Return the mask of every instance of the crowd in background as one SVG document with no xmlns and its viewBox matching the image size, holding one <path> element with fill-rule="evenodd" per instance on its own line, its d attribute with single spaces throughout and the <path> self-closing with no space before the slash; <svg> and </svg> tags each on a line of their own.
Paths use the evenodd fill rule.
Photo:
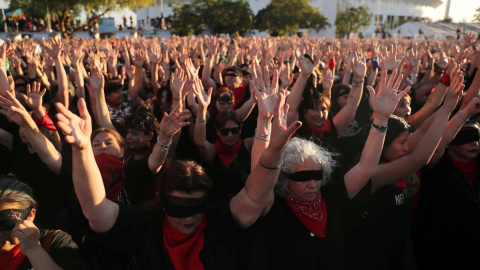
<svg viewBox="0 0 480 270">
<path fill-rule="evenodd" d="M 0 177 L 0 261 L 19 269 L 57 269 L 149 269 L 166 267 L 170 269 L 382 269 L 479 268 L 480 178 L 478 162 L 480 137 L 480 43 L 473 34 L 466 34 L 463 39 L 438 41 L 403 39 L 334 39 L 299 37 L 210 37 L 128 38 L 6 41 L 0 50 L 0 173 L 16 177 Z M 33 19 L 16 23 L 16 29 L 42 30 L 42 23 Z"/>
</svg>

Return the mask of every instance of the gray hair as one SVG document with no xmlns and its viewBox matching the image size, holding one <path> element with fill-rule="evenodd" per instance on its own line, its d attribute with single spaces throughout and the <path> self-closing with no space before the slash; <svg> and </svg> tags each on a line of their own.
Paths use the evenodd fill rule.
<svg viewBox="0 0 480 270">
<path fill-rule="evenodd" d="M 309 140 L 302 139 L 297 137 L 291 139 L 284 150 L 283 157 L 283 166 L 278 180 L 275 189 L 276 194 L 280 196 L 285 196 L 289 179 L 283 174 L 291 174 L 307 160 L 311 160 L 320 166 L 323 172 L 323 178 L 322 185 L 329 181 L 332 173 L 333 169 L 337 164 L 333 158 L 334 154 L 326 150 L 320 146 Z"/>
<path fill-rule="evenodd" d="M 37 203 L 33 196 L 33 192 L 31 188 L 27 185 L 15 179 L 15 177 L 3 176 L 0 179 L 0 204 L 11 203 L 17 203 L 21 205 L 22 209 L 37 208 Z"/>
</svg>

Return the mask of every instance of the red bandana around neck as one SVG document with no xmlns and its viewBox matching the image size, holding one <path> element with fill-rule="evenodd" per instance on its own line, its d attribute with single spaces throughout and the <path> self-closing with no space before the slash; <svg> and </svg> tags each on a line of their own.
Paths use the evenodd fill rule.
<svg viewBox="0 0 480 270">
<path fill-rule="evenodd" d="M 307 126 L 306 128 L 310 133 L 311 134 L 321 139 L 323 139 L 324 133 L 332 132 L 331 131 L 331 122 L 327 119 L 326 118 L 324 125 L 320 127 L 313 127 Z"/>
<path fill-rule="evenodd" d="M 189 235 L 182 234 L 172 227 L 166 218 L 163 219 L 163 234 L 164 244 L 168 252 L 170 258 L 176 270 L 186 270 L 190 269 L 203 270 L 204 268 L 203 264 L 200 259 L 199 254 L 203 248 L 204 240 L 204 236 L 203 231 L 207 224 L 207 219 L 204 214 L 202 222 L 195 232 Z"/>
<path fill-rule="evenodd" d="M 110 200 L 116 200 L 123 186 L 124 181 L 124 165 L 123 161 L 119 158 L 111 155 L 103 154 L 96 157 L 95 158 L 98 167 L 100 171 L 106 192 L 106 197 Z"/>
<path fill-rule="evenodd" d="M 151 143 L 149 147 L 145 149 L 146 148 L 139 150 L 133 150 L 133 153 L 137 155 L 143 156 L 150 155 L 152 152 L 155 145 L 154 143 Z"/>
<path fill-rule="evenodd" d="M 327 216 L 327 212 L 325 203 L 321 197 L 320 191 L 314 201 L 310 202 L 306 202 L 300 201 L 294 198 L 289 194 L 286 195 L 286 201 L 289 206 L 293 212 L 305 227 L 319 237 L 325 237 L 325 232 Z"/>
<path fill-rule="evenodd" d="M 3 269 L 18 269 L 18 268 L 26 256 L 20 252 L 20 245 L 16 245 L 14 248 L 7 252 L 0 253 L 0 268 Z"/>
<path fill-rule="evenodd" d="M 473 159 L 466 163 L 459 161 L 456 160 L 449 156 L 449 157 L 454 164 L 461 172 L 464 177 L 471 183 L 475 183 L 476 181 L 477 165 L 478 167 L 477 160 Z"/>
<path fill-rule="evenodd" d="M 215 143 L 215 145 L 216 151 L 222 163 L 227 167 L 229 166 L 237 154 L 241 146 L 241 139 L 239 138 L 236 144 L 231 148 L 225 148 L 219 138 Z"/>
</svg>

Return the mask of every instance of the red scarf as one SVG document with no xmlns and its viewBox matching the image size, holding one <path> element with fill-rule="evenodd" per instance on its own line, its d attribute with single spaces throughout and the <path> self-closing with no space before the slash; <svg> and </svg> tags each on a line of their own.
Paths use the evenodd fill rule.
<svg viewBox="0 0 480 270">
<path fill-rule="evenodd" d="M 241 139 L 239 138 L 236 144 L 231 148 L 225 148 L 219 138 L 215 143 L 215 145 L 216 151 L 222 163 L 227 167 L 229 166 L 237 154 L 241 146 Z"/>
<path fill-rule="evenodd" d="M 176 270 L 189 270 L 187 269 L 203 270 L 204 268 L 199 256 L 200 253 L 203 248 L 204 240 L 204 236 L 203 231 L 207 224 L 206 216 L 204 214 L 202 222 L 195 232 L 189 235 L 182 234 L 172 227 L 165 217 L 163 221 L 163 234 L 164 244 L 168 252 L 170 258 Z"/>
<path fill-rule="evenodd" d="M 293 212 L 305 227 L 319 237 L 325 237 L 325 230 L 326 226 L 327 214 L 326 206 L 321 197 L 321 193 L 319 192 L 315 200 L 311 202 L 305 202 L 297 200 L 290 195 L 291 194 L 286 195 L 286 199 L 287 203 Z"/>
<path fill-rule="evenodd" d="M 26 256 L 20 252 L 20 246 L 19 244 L 9 251 L 1 253 L 0 254 L 0 268 L 3 269 L 18 269 L 18 268 Z"/>
<path fill-rule="evenodd" d="M 33 118 L 33 120 L 37 126 L 38 127 L 40 128 L 42 126 L 50 130 L 57 131 L 57 130 L 53 122 L 49 116 L 48 114 L 45 114 L 43 118 L 40 120 L 36 119 L 38 118 Z"/>
<path fill-rule="evenodd" d="M 315 136 L 321 139 L 323 139 L 324 133 L 332 132 L 331 131 L 331 122 L 327 119 L 326 118 L 324 125 L 320 127 L 313 127 L 307 126 L 306 128 L 309 133 L 310 131 L 310 134 Z"/>
<path fill-rule="evenodd" d="M 123 186 L 124 180 L 124 164 L 122 160 L 117 157 L 107 154 L 103 154 L 96 157 L 95 158 L 98 167 L 100 171 L 106 192 L 106 197 L 110 200 L 116 200 Z"/>
<path fill-rule="evenodd" d="M 475 183 L 476 181 L 476 176 L 477 168 L 478 164 L 476 159 L 473 159 L 466 163 L 459 161 L 456 160 L 450 157 L 449 157 L 454 164 L 461 172 L 464 177 L 471 183 Z"/>
<path fill-rule="evenodd" d="M 133 150 L 134 154 L 142 156 L 150 155 L 152 152 L 155 145 L 154 143 L 151 143 L 149 147 L 145 149 L 139 150 Z"/>
</svg>

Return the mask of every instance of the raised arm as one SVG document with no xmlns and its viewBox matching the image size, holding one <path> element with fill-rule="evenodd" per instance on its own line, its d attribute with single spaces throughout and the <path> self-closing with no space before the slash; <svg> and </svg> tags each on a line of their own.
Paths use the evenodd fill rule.
<svg viewBox="0 0 480 270">
<path fill-rule="evenodd" d="M 306 57 L 302 57 L 299 61 L 301 67 L 301 71 L 293 87 L 292 87 L 290 95 L 288 96 L 287 103 L 289 106 L 289 110 L 287 119 L 287 123 L 290 124 L 298 120 L 299 116 L 298 107 L 301 101 L 303 92 L 306 86 L 308 78 L 315 68 L 312 60 Z"/>
<path fill-rule="evenodd" d="M 181 128 L 190 124 L 190 122 L 183 122 L 188 117 L 189 111 L 187 110 L 180 111 L 182 106 L 179 103 L 171 112 L 170 114 L 165 113 L 162 119 L 158 130 L 157 131 L 158 136 L 157 138 L 157 142 L 154 147 L 152 152 L 148 159 L 148 164 L 149 168 L 154 174 L 159 172 L 162 166 L 166 159 L 168 151 L 173 152 L 175 148 L 171 147 L 174 135 L 178 133 L 181 129 Z"/>
<path fill-rule="evenodd" d="M 352 65 L 353 80 L 351 89 L 350 93 L 348 97 L 347 104 L 333 117 L 333 122 L 337 130 L 339 136 L 341 137 L 355 117 L 356 111 L 359 105 L 363 90 L 364 81 L 366 70 L 366 66 L 365 59 L 360 56 L 360 53 L 356 52 L 354 54 Z"/>
<path fill-rule="evenodd" d="M 211 101 L 212 89 L 213 88 L 209 88 L 207 94 L 204 90 L 201 81 L 197 80 L 194 84 L 193 90 L 197 98 L 199 106 L 197 111 L 196 122 L 194 132 L 194 141 L 200 153 L 201 159 L 208 165 L 212 163 L 216 154 L 216 150 L 214 145 L 207 141 L 206 136 L 206 120 L 207 108 Z"/>
<path fill-rule="evenodd" d="M 45 136 L 55 147 L 60 152 L 62 148 L 62 144 L 61 139 L 52 120 L 46 113 L 42 105 L 42 100 L 46 90 L 40 91 L 41 85 L 40 83 L 34 82 L 31 87 L 27 84 L 26 89 L 27 94 L 21 94 L 27 106 L 32 109 L 33 113 L 39 124 L 41 131 Z"/>
<path fill-rule="evenodd" d="M 63 103 L 68 109 L 69 105 L 69 101 L 68 82 L 67 76 L 61 60 L 61 54 L 64 47 L 63 43 L 59 40 L 55 38 L 50 39 L 51 44 L 51 48 L 45 47 L 48 53 L 52 58 L 54 60 L 58 83 L 58 87 L 59 87 L 57 95 L 57 101 Z"/>
<path fill-rule="evenodd" d="M 376 92 L 371 86 L 367 86 L 370 93 L 370 103 L 374 110 L 374 117 L 373 124 L 363 150 L 359 163 L 346 173 L 344 179 L 347 192 L 350 198 L 353 198 L 365 185 L 376 172 L 378 168 L 378 163 L 380 158 L 387 129 L 388 119 L 394 110 L 401 97 L 407 93 L 410 88 L 408 87 L 397 95 L 397 89 L 401 81 L 401 77 L 395 81 L 396 70 L 393 71 L 387 83 L 387 70 L 382 72 L 380 84 Z"/>
<path fill-rule="evenodd" d="M 74 188 L 84 214 L 87 219 L 92 230 L 96 232 L 106 232 L 112 228 L 118 216 L 119 210 L 118 205 L 107 199 L 102 178 L 94 157 L 90 139 L 92 131 L 91 120 L 84 99 L 79 99 L 78 106 L 81 118 L 71 112 L 60 103 L 56 103 L 57 109 L 59 113 L 57 115 L 59 128 L 66 134 L 65 140 L 72 145 L 73 177 Z"/>
<path fill-rule="evenodd" d="M 374 191 L 380 187 L 398 180 L 428 164 L 441 139 L 447 124 L 450 114 L 455 107 L 464 87 L 463 84 L 463 76 L 461 76 L 459 71 L 456 71 L 454 77 L 452 85 L 447 93 L 444 104 L 439 110 L 432 124 L 411 154 L 387 163 L 378 165 L 378 168 L 372 178 L 372 191 Z"/>
<path fill-rule="evenodd" d="M 254 224 L 261 214 L 266 214 L 274 202 L 274 197 L 273 190 L 280 172 L 283 156 L 283 151 L 293 133 L 301 126 L 301 122 L 297 121 L 286 127 L 285 118 L 281 116 L 284 112 L 284 108 L 285 92 L 281 91 L 275 107 L 275 113 L 272 125 L 272 134 L 270 143 L 261 156 L 258 165 L 254 167 L 245 184 L 245 186 L 238 194 L 234 196 L 230 202 L 230 208 L 233 216 L 242 228 L 247 228 Z"/>
<path fill-rule="evenodd" d="M 278 73 L 276 70 L 273 76 L 273 80 L 270 84 L 270 78 L 268 70 L 266 68 L 264 78 L 256 78 L 250 81 L 250 89 L 253 89 L 257 99 L 259 114 L 258 112 L 257 124 L 251 155 L 251 169 L 256 166 L 261 155 L 268 146 L 269 144 L 271 133 L 271 122 L 273 118 L 278 97 Z M 284 117 L 286 117 L 287 113 L 284 113 Z M 289 108 L 287 104 L 285 108 Z"/>
<path fill-rule="evenodd" d="M 9 92 L 7 92 L 5 97 L 0 96 L 0 102 L 2 109 L 2 114 L 6 115 L 11 120 L 21 127 L 24 133 L 34 150 L 51 171 L 59 176 L 62 163 L 62 156 L 59 151 L 57 151 L 52 143 L 42 134 L 29 114 L 17 99 Z"/>
</svg>

